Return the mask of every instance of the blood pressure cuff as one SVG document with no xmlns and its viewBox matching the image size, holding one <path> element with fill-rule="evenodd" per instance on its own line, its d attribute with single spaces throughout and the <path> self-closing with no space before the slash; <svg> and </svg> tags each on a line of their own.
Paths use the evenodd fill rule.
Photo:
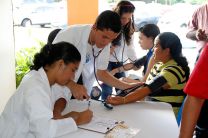
<svg viewBox="0 0 208 138">
<path fill-rule="evenodd" d="M 157 76 L 153 78 L 153 80 L 148 83 L 146 83 L 146 86 L 150 88 L 149 89 L 151 90 L 151 93 L 157 92 L 158 90 L 162 88 L 163 85 L 167 83 L 167 80 L 162 76 Z"/>
<path fill-rule="evenodd" d="M 147 59 L 147 56 L 143 56 L 143 57 L 135 61 L 134 64 L 135 67 L 139 68 L 144 65 Z"/>
<path fill-rule="evenodd" d="M 121 96 L 123 97 L 127 95 L 132 92 L 141 87 L 145 87 L 146 86 L 150 88 L 151 92 L 151 93 L 158 92 L 158 90 L 161 90 L 162 86 L 167 83 L 167 80 L 162 76 L 155 76 L 153 80 L 146 84 L 134 86 L 134 87 L 123 90 L 118 90 L 117 92 L 117 96 Z"/>
</svg>

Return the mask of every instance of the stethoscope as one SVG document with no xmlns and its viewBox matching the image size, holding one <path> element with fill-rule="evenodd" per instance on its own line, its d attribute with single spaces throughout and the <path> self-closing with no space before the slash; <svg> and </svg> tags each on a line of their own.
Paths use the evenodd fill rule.
<svg viewBox="0 0 208 138">
<path fill-rule="evenodd" d="M 113 51 L 112 56 L 116 59 L 118 63 L 123 63 L 127 62 L 128 58 L 126 61 L 123 61 L 124 57 L 124 51 L 126 46 L 125 37 L 123 31 L 121 33 L 122 37 L 121 35 L 124 45 L 122 51 L 122 58 L 120 62 L 118 59 L 118 57 L 115 51 Z"/>
<path fill-rule="evenodd" d="M 123 68 L 124 68 L 124 70 L 128 70 L 128 69 L 125 69 L 124 63 L 125 64 L 129 59 L 133 64 L 135 61 L 134 61 L 129 58 L 124 61 L 124 51 L 126 46 L 126 39 L 125 39 L 125 35 L 124 34 L 123 31 L 121 33 L 122 33 L 122 36 L 121 36 L 123 41 L 123 44 L 124 44 L 123 49 L 122 49 L 122 58 L 120 62 L 116 53 L 114 50 L 113 52 L 112 55 L 116 59 L 117 63 L 119 63 L 120 65 L 122 65 Z M 122 64 L 121 64 L 122 63 Z"/>
<path fill-rule="evenodd" d="M 98 58 L 98 57 L 103 50 L 104 48 L 98 51 L 98 53 L 96 56 L 95 53 L 93 46 L 92 49 L 92 54 L 94 59 L 93 64 L 94 72 L 95 78 L 99 86 L 101 87 L 101 85 L 98 80 L 97 77 L 96 70 L 96 66 L 95 68 L 96 64 L 96 58 Z"/>
<path fill-rule="evenodd" d="M 95 78 L 99 86 L 102 88 L 100 82 L 98 80 L 96 73 L 96 67 L 95 66 L 96 62 L 96 58 L 98 58 L 98 57 L 104 48 L 99 51 L 97 55 L 95 55 L 95 52 L 93 46 L 92 48 L 92 53 L 94 60 L 93 64 L 94 68 L 94 72 Z M 112 110 L 113 108 L 114 107 L 110 104 L 106 103 L 106 101 L 104 100 L 94 99 L 92 100 L 100 101 L 107 109 Z"/>
</svg>

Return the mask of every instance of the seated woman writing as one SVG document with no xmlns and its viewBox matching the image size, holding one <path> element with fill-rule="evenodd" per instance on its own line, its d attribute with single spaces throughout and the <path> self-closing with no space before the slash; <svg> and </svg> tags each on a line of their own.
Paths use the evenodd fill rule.
<svg viewBox="0 0 208 138">
<path fill-rule="evenodd" d="M 135 90 L 124 97 L 119 96 L 113 97 L 109 97 L 107 98 L 107 102 L 112 104 L 115 105 L 124 104 L 134 102 L 138 100 L 140 100 L 149 95 L 149 99 L 153 101 L 165 102 L 170 103 L 173 107 L 175 114 L 177 114 L 180 107 L 184 99 L 185 95 L 183 92 L 183 89 L 189 77 L 190 72 L 186 58 L 182 56 L 182 45 L 178 36 L 173 33 L 169 32 L 165 32 L 160 34 L 156 37 L 154 44 L 154 50 L 153 57 L 156 63 L 154 65 L 150 72 L 144 85 Z"/>
<path fill-rule="evenodd" d="M 9 138 L 13 137 L 18 138 L 52 138 L 61 136 L 73 131 L 77 130 L 77 125 L 83 124 L 87 123 L 91 121 L 93 115 L 92 111 L 88 109 L 81 112 L 77 112 L 73 111 L 62 115 L 56 114 L 55 107 L 59 105 L 54 104 L 59 97 L 60 91 L 53 91 L 52 87 L 57 84 L 61 85 L 64 89 L 68 96 L 71 95 L 67 87 L 64 87 L 68 82 L 73 80 L 77 69 L 80 63 L 81 56 L 78 50 L 71 44 L 64 42 L 53 44 L 48 44 L 43 47 L 40 52 L 36 54 L 33 61 L 34 65 L 31 66 L 31 71 L 25 75 L 21 83 L 14 94 L 9 100 L 5 107 L 3 112 L 0 117 L 0 138 Z"/>
</svg>

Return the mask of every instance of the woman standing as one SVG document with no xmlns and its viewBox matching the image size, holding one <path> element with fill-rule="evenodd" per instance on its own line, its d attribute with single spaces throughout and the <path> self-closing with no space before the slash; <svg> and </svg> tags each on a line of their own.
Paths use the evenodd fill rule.
<svg viewBox="0 0 208 138">
<path fill-rule="evenodd" d="M 134 25 L 134 18 L 133 14 L 135 9 L 134 5 L 131 2 L 127 1 L 120 1 L 115 8 L 114 11 L 120 15 L 121 22 L 122 26 L 122 30 L 119 36 L 112 42 L 111 49 L 111 54 L 109 62 L 108 69 L 110 71 L 123 65 L 127 60 L 134 61 L 137 59 L 135 51 L 133 44 L 133 35 L 135 30 Z M 106 84 L 102 84 L 101 86 L 102 90 L 102 94 L 101 95 L 104 100 L 106 99 L 108 95 L 112 94 L 112 87 Z M 125 73 L 123 72 L 119 72 L 114 75 L 117 78 L 125 77 Z"/>
</svg>

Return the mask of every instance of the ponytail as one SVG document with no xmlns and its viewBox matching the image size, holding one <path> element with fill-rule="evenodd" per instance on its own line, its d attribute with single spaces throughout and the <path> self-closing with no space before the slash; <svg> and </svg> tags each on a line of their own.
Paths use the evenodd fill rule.
<svg viewBox="0 0 208 138">
<path fill-rule="evenodd" d="M 50 65 L 57 61 L 61 59 L 63 60 L 65 64 L 72 63 L 80 62 L 81 58 L 81 56 L 79 52 L 75 46 L 71 44 L 66 42 L 58 42 L 60 43 L 52 44 L 47 44 L 41 49 L 39 53 L 38 53 L 34 56 L 33 65 L 29 68 L 32 70 L 37 70 L 42 67 L 45 67 L 46 65 Z"/>
<path fill-rule="evenodd" d="M 49 55 L 52 45 L 53 44 L 47 44 L 41 49 L 40 53 L 35 54 L 33 64 L 30 68 L 32 70 L 37 70 L 42 67 L 43 67 L 48 64 L 49 64 Z"/>
<path fill-rule="evenodd" d="M 177 63 L 180 67 L 181 66 L 185 73 L 186 79 L 186 81 L 189 79 L 190 71 L 187 60 L 186 58 L 182 56 L 177 56 L 179 57 L 173 57 L 173 58 Z"/>
<path fill-rule="evenodd" d="M 170 53 L 172 57 L 177 63 L 180 67 L 181 66 L 184 71 L 186 76 L 186 80 L 188 80 L 190 73 L 190 69 L 189 69 L 187 60 L 182 54 L 182 45 L 179 38 L 176 34 L 169 32 L 165 32 L 160 34 L 159 33 L 159 37 L 158 35 L 160 42 L 160 44 L 163 49 L 168 48 L 170 49 Z"/>
</svg>

